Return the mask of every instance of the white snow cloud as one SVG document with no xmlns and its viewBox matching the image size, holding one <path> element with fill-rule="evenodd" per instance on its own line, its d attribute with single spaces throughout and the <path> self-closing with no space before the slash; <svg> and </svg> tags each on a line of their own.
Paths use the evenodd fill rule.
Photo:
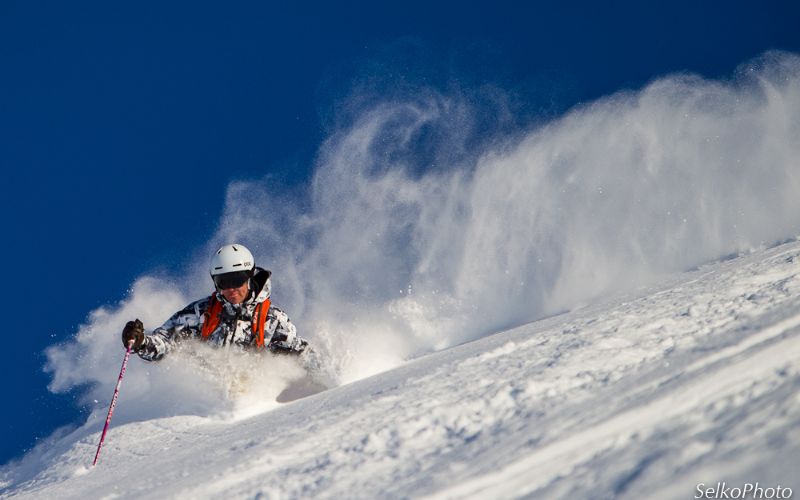
<svg viewBox="0 0 800 500">
<path fill-rule="evenodd" d="M 415 354 L 440 349 L 568 308 L 602 294 L 645 283 L 656 275 L 683 270 L 715 258 L 752 249 L 798 234 L 800 225 L 800 59 L 775 52 L 741 66 L 732 80 L 716 81 L 684 74 L 658 79 L 639 91 L 620 93 L 576 109 L 554 121 L 508 141 L 502 138 L 469 157 L 465 146 L 481 112 L 459 100 L 430 91 L 403 102 L 387 102 L 364 111 L 352 125 L 337 132 L 322 146 L 309 196 L 289 197 L 267 181 L 233 183 L 229 189 L 227 207 L 213 245 L 240 240 L 255 247 L 258 260 L 275 271 L 275 301 L 284 304 L 312 340 L 330 342 L 335 357 L 347 356 L 342 367 L 344 380 L 361 377 Z M 419 165 L 421 156 L 435 165 Z"/>
</svg>

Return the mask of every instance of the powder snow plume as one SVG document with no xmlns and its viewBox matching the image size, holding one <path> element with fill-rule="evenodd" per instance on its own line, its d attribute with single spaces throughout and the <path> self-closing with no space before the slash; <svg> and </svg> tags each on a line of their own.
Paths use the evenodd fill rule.
<svg viewBox="0 0 800 500">
<path fill-rule="evenodd" d="M 72 343 L 47 351 L 55 392 L 89 384 L 87 399 L 106 399 L 114 387 L 107 379 L 121 356 L 119 333 L 126 320 L 139 316 L 151 330 L 186 303 L 210 292 L 206 265 L 213 251 L 229 242 L 245 243 L 255 254 L 258 264 L 273 271 L 273 302 L 288 312 L 302 334 L 323 352 L 342 383 L 395 367 L 407 358 L 452 346 L 579 305 L 596 297 L 647 283 L 662 274 L 684 270 L 714 259 L 757 248 L 800 234 L 800 57 L 784 53 L 769 53 L 740 67 L 732 79 L 715 81 L 685 74 L 657 79 L 639 91 L 622 92 L 576 108 L 561 117 L 530 129 L 483 137 L 478 148 L 469 144 L 487 111 L 460 98 L 429 90 L 362 108 L 322 144 L 307 191 L 288 190 L 268 178 L 229 184 L 226 205 L 217 233 L 194 255 L 191 275 L 169 279 L 141 278 L 121 305 L 93 312 Z M 226 406 L 197 388 L 177 363 L 131 368 L 127 397 L 139 398 L 137 418 L 184 413 L 211 414 Z M 79 364 L 70 357 L 88 347 Z"/>
</svg>

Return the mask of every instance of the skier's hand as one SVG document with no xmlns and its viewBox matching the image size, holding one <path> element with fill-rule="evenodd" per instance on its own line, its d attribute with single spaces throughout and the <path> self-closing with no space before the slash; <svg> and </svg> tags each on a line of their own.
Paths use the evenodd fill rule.
<svg viewBox="0 0 800 500">
<path fill-rule="evenodd" d="M 133 341 L 132 350 L 136 351 L 142 346 L 145 338 L 143 324 L 138 318 L 134 321 L 129 321 L 125 326 L 122 333 L 122 339 L 123 345 L 126 349 L 131 341 Z"/>
</svg>

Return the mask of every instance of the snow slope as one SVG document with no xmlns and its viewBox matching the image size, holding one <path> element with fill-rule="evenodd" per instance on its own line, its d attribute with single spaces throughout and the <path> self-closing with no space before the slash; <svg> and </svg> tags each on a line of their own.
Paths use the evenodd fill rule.
<svg viewBox="0 0 800 500">
<path fill-rule="evenodd" d="M 257 405 L 210 417 L 180 416 L 113 425 L 97 468 L 89 468 L 102 423 L 97 421 L 37 448 L 21 461 L 2 468 L 3 498 L 386 498 L 409 497 L 452 498 L 507 498 L 527 496 L 546 498 L 692 498 L 698 483 L 740 485 L 749 482 L 800 490 L 796 472 L 800 451 L 800 243 L 794 241 L 671 277 L 660 284 L 411 361 L 393 370 L 259 413 Z"/>
</svg>

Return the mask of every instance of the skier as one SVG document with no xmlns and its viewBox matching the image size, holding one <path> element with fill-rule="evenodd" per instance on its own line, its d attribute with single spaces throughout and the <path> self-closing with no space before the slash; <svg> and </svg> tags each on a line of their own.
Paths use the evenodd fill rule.
<svg viewBox="0 0 800 500">
<path fill-rule="evenodd" d="M 149 335 L 145 335 L 143 323 L 138 319 L 128 322 L 122 331 L 122 341 L 125 348 L 133 341 L 132 350 L 145 360 L 150 361 L 160 360 L 181 341 L 188 338 L 200 339 L 214 346 L 245 349 L 265 349 L 277 353 L 300 354 L 307 350 L 308 342 L 297 336 L 295 327 L 284 312 L 270 303 L 271 272 L 255 266 L 254 258 L 247 248 L 237 243 L 221 247 L 212 258 L 210 273 L 217 290 L 209 297 L 193 302 L 177 312 Z"/>
</svg>

